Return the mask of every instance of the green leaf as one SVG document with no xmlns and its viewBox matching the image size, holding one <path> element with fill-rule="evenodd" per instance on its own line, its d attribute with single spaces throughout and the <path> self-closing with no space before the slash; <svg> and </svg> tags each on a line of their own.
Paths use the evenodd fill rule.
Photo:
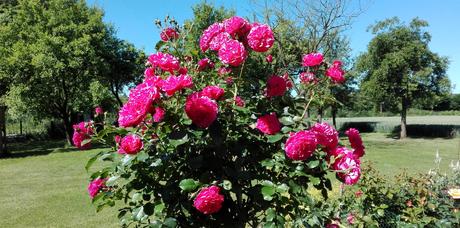
<svg viewBox="0 0 460 228">
<path fill-rule="evenodd" d="M 384 216 L 384 210 L 382 209 L 378 209 L 377 212 L 378 215 L 382 217 Z"/>
<path fill-rule="evenodd" d="M 113 186 L 115 183 L 120 177 L 121 176 L 111 176 L 106 182 L 105 184 L 108 186 Z"/>
<path fill-rule="evenodd" d="M 261 192 L 263 196 L 264 200 L 270 201 L 272 200 L 272 196 L 275 194 L 276 190 L 274 186 L 264 186 L 263 188 L 262 186 Z"/>
<path fill-rule="evenodd" d="M 92 139 L 90 137 L 89 139 L 85 139 L 81 142 L 81 146 L 83 146 L 89 143 L 91 143 Z"/>
<path fill-rule="evenodd" d="M 165 207 L 165 204 L 164 203 L 160 203 L 156 205 L 155 205 L 154 209 L 154 213 L 157 215 L 161 215 L 162 214 Z"/>
<path fill-rule="evenodd" d="M 284 125 L 286 126 L 293 125 L 295 122 L 292 117 L 287 116 L 283 116 L 285 117 L 280 118 L 280 122 Z"/>
<path fill-rule="evenodd" d="M 320 182 L 320 178 L 314 177 L 310 177 L 310 179 L 309 177 L 310 181 L 313 185 L 317 185 L 320 184 L 321 180 Z"/>
<path fill-rule="evenodd" d="M 166 218 L 163 224 L 167 227 L 173 228 L 177 226 L 177 222 L 175 218 Z"/>
<path fill-rule="evenodd" d="M 222 186 L 223 184 L 223 188 L 226 190 L 231 190 L 232 188 L 232 183 L 228 180 L 224 180 Z"/>
<path fill-rule="evenodd" d="M 283 183 L 284 184 L 279 185 L 276 187 L 276 191 L 280 193 L 284 193 L 288 191 L 289 190 L 289 186 L 287 186 L 287 185 Z"/>
<path fill-rule="evenodd" d="M 135 220 L 140 221 L 145 217 L 145 215 L 144 211 L 143 206 L 140 207 L 133 210 L 133 216 Z"/>
<path fill-rule="evenodd" d="M 281 130 L 283 133 L 287 133 L 292 131 L 292 128 L 290 127 L 284 126 L 284 128 L 283 126 Z"/>
<path fill-rule="evenodd" d="M 102 153 L 99 153 L 89 159 L 86 165 L 85 166 L 86 171 L 90 170 L 89 169 L 97 159 L 100 155 Z"/>
<path fill-rule="evenodd" d="M 184 179 L 179 183 L 179 187 L 180 187 L 182 191 L 187 192 L 193 191 L 194 190 L 200 185 L 199 181 L 196 181 L 192 179 Z"/>
<path fill-rule="evenodd" d="M 318 167 L 318 166 L 320 162 L 319 160 L 313 160 L 309 162 L 308 161 L 307 166 L 311 169 Z"/>
<path fill-rule="evenodd" d="M 276 216 L 276 213 L 274 209 L 270 208 L 268 209 L 267 209 L 265 213 L 266 213 L 265 221 L 266 220 L 268 222 L 272 222 Z"/>
<path fill-rule="evenodd" d="M 267 135 L 268 142 L 273 143 L 278 141 L 282 139 L 284 135 L 282 134 L 277 134 L 273 135 Z"/>
<path fill-rule="evenodd" d="M 180 145 L 184 144 L 189 141 L 188 136 L 186 135 L 181 139 L 172 139 L 170 140 L 170 144 L 175 147 L 179 146 Z"/>
</svg>

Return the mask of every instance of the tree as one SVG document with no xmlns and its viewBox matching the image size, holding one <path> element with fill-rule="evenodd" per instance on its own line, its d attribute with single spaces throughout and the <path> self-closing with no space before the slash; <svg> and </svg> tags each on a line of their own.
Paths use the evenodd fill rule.
<svg viewBox="0 0 460 228">
<path fill-rule="evenodd" d="M 91 98 L 88 94 L 90 84 L 100 70 L 102 59 L 95 51 L 102 46 L 102 41 L 105 36 L 105 25 L 102 21 L 103 14 L 100 9 L 88 7 L 83 0 L 50 0 L 46 1 L 36 0 L 18 1 L 13 17 L 9 22 L 1 24 L 1 68 L 0 73 L 2 78 L 9 77 L 12 81 L 11 87 L 19 97 L 15 98 L 24 102 L 30 111 L 41 118 L 48 117 L 58 118 L 62 120 L 66 131 L 66 139 L 71 143 L 72 125 L 71 115 L 75 112 L 88 109 L 91 104 Z"/>
<path fill-rule="evenodd" d="M 102 66 L 99 80 L 107 87 L 119 106 L 121 107 L 123 103 L 121 97 L 124 87 L 135 83 L 139 83 L 143 76 L 143 71 L 144 69 L 143 64 L 146 57 L 145 53 L 141 50 L 139 50 L 132 44 L 116 37 L 114 29 L 108 25 L 106 34 L 102 48 L 99 51 L 98 55 L 102 56 L 103 60 L 103 66 Z"/>
<path fill-rule="evenodd" d="M 426 21 L 416 18 L 411 21 L 408 26 L 403 23 L 396 17 L 379 22 L 369 28 L 375 36 L 369 43 L 367 52 L 360 56 L 356 67 L 362 76 L 361 91 L 372 100 L 377 108 L 383 102 L 394 109 L 399 110 L 401 117 L 401 127 L 400 138 L 407 138 L 406 121 L 407 110 L 414 101 L 421 99 L 432 99 L 436 97 L 450 92 L 450 82 L 446 74 L 446 70 L 448 66 L 448 60 L 431 51 L 428 46 L 431 39 L 431 35 L 423 29 L 429 25 Z"/>
</svg>

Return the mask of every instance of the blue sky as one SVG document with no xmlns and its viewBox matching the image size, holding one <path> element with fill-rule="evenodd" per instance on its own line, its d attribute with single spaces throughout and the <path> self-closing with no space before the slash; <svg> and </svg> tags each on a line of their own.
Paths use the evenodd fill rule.
<svg viewBox="0 0 460 228">
<path fill-rule="evenodd" d="M 412 18 L 417 17 L 428 21 L 430 26 L 427 30 L 431 33 L 432 39 L 430 46 L 433 51 L 449 58 L 450 62 L 448 73 L 450 79 L 455 86 L 454 93 L 460 93 L 460 28 L 458 24 L 460 20 L 460 0 L 385 0 L 356 0 L 352 4 L 360 2 L 366 9 L 361 15 L 354 19 L 353 23 L 346 33 L 350 39 L 353 57 L 365 51 L 368 43 L 372 38 L 372 34 L 366 32 L 366 28 L 377 21 L 392 17 L 397 16 L 403 21 L 409 22 Z M 190 7 L 201 0 L 168 0 L 164 1 L 152 0 L 86 0 L 91 5 L 97 5 L 105 11 L 105 21 L 113 24 L 117 30 L 119 37 L 129 41 L 149 53 L 154 53 L 154 45 L 159 39 L 159 32 L 153 22 L 157 18 L 161 19 L 168 15 L 172 16 L 180 23 L 192 17 L 193 13 Z M 251 11 L 251 5 L 248 0 L 207 0 L 217 6 L 223 5 L 227 8 L 235 9 L 238 15 L 243 16 L 249 15 Z"/>
</svg>

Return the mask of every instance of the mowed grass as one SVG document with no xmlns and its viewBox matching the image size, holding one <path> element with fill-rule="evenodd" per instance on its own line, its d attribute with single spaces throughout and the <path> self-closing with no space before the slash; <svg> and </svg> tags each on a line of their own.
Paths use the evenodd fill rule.
<svg viewBox="0 0 460 228">
<path fill-rule="evenodd" d="M 88 175 L 84 168 L 87 161 L 90 157 L 103 149 L 94 149 L 86 151 L 80 151 L 70 148 L 64 148 L 64 141 L 52 141 L 48 142 L 37 142 L 25 145 L 21 144 L 13 147 L 14 153 L 13 158 L 0 159 L 0 227 L 118 227 L 116 208 L 104 209 L 101 213 L 96 213 L 87 194 Z M 450 139 L 421 139 L 423 138 L 397 140 L 380 133 L 363 134 L 363 140 L 366 146 L 366 154 L 363 160 L 372 162 L 377 170 L 387 175 L 391 176 L 405 169 L 414 174 L 420 172 L 425 173 L 434 166 L 434 160 L 437 149 L 442 158 L 441 167 L 447 171 L 450 161 L 458 159 L 460 138 Z M 346 138 L 342 138 L 342 142 L 346 142 Z"/>
<path fill-rule="evenodd" d="M 81 152 L 71 148 L 64 148 L 64 141 L 51 141 L 49 142 L 37 142 L 10 146 L 14 153 L 12 157 L 0 159 L 0 227 L 114 227 L 118 226 L 115 209 L 109 208 L 97 214 L 91 203 L 87 193 L 88 177 L 84 167 L 87 160 L 102 149 L 95 149 Z"/>
</svg>

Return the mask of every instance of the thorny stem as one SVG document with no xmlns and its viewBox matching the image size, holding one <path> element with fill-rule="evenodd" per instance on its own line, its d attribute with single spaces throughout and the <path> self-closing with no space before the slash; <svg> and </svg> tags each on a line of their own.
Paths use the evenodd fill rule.
<svg viewBox="0 0 460 228">
<path fill-rule="evenodd" d="M 305 107 L 301 117 L 299 121 L 301 121 L 299 122 L 303 121 L 304 118 L 309 107 L 309 106 L 313 99 L 315 94 L 314 95 L 314 91 L 311 91 L 311 95 L 310 98 Z"/>
</svg>

